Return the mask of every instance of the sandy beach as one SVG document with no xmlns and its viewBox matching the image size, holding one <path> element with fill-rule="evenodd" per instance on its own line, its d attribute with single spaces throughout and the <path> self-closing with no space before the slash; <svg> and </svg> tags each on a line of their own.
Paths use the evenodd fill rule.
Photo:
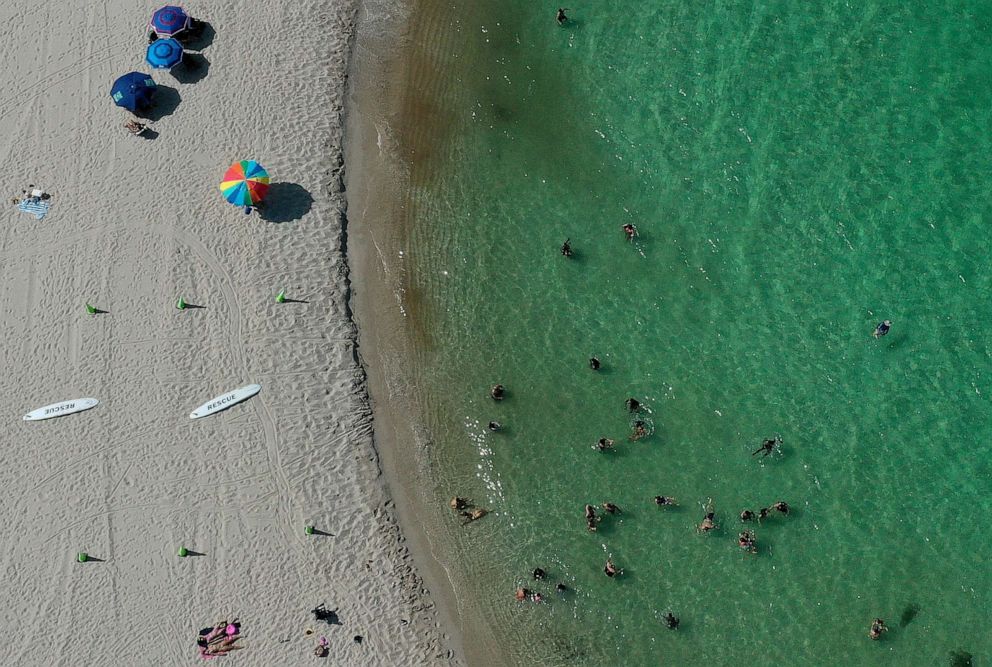
<svg viewBox="0 0 992 667">
<path fill-rule="evenodd" d="M 8 640 L 0 650 L 0 663 L 12 665 L 199 665 L 195 642 L 198 630 L 223 619 L 240 619 L 243 649 L 223 659 L 238 665 L 306 664 L 321 634 L 330 642 L 329 665 L 450 664 L 450 643 L 400 531 L 373 445 L 370 409 L 350 311 L 342 178 L 342 115 L 356 7 L 352 2 L 192 3 L 186 9 L 210 24 L 197 71 L 153 73 L 160 87 L 151 138 L 130 137 L 121 126 L 127 114 L 108 97 L 113 79 L 132 70 L 147 72 L 145 26 L 157 3 L 37 3 L 15 0 L 1 11 L 9 32 L 3 45 L 5 97 L 0 112 L 8 202 L 31 184 L 52 194 L 49 213 L 40 221 L 10 205 L 0 240 L 3 353 L 3 502 L 5 603 L 0 618 Z M 265 209 L 248 217 L 223 200 L 216 186 L 228 165 L 239 159 L 258 159 L 273 181 Z M 259 395 L 218 415 L 190 421 L 190 411 L 214 396 L 253 382 L 263 386 Z M 88 412 L 40 422 L 21 421 L 24 412 L 80 396 L 100 399 Z M 340 625 L 315 624 L 309 610 L 321 603 L 337 611 Z M 177 297 L 202 308 L 175 309 Z M 177 557 L 180 546 L 199 556 Z M 283 288 L 291 302 L 274 302 Z M 86 302 L 106 313 L 87 314 Z"/>
</svg>

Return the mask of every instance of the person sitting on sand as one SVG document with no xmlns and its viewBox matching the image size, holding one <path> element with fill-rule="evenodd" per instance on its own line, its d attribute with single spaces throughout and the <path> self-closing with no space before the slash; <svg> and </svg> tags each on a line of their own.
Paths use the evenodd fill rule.
<svg viewBox="0 0 992 667">
<path fill-rule="evenodd" d="M 631 397 L 625 401 L 625 405 L 629 413 L 634 413 L 640 410 L 640 403 L 636 398 Z"/>
<path fill-rule="evenodd" d="M 677 502 L 675 498 L 661 495 L 654 497 L 654 501 L 656 505 L 663 506 L 676 506 Z"/>
<path fill-rule="evenodd" d="M 560 250 L 562 255 L 568 258 L 572 257 L 573 253 L 572 249 L 570 245 L 570 240 L 566 239 L 562 245 Z"/>
<path fill-rule="evenodd" d="M 603 502 L 601 505 L 603 509 L 607 512 L 611 514 L 617 514 L 621 513 L 620 508 L 616 505 L 610 502 Z"/>
<path fill-rule="evenodd" d="M 556 15 L 556 20 L 559 25 L 562 26 L 567 22 L 568 18 L 565 13 L 567 11 L 571 11 L 566 8 L 562 8 L 558 7 Z"/>
<path fill-rule="evenodd" d="M 609 557 L 604 566 L 604 572 L 607 576 L 611 578 L 622 572 L 616 568 L 611 558 Z"/>
<path fill-rule="evenodd" d="M 875 618 L 871 625 L 869 635 L 872 640 L 879 640 L 882 634 L 888 630 L 882 618 Z"/>
<path fill-rule="evenodd" d="M 888 334 L 890 330 L 891 326 L 891 320 L 885 320 L 877 325 L 873 333 L 874 338 L 877 339 Z"/>
<path fill-rule="evenodd" d="M 140 135 L 147 127 L 147 125 L 136 121 L 132 119 L 128 119 L 124 124 L 125 129 L 130 133 L 134 135 Z"/>
<path fill-rule="evenodd" d="M 590 369 L 595 370 L 599 370 L 601 366 L 600 360 L 596 357 L 591 357 L 589 360 L 589 365 Z"/>
<path fill-rule="evenodd" d="M 498 401 L 502 400 L 505 396 L 505 387 L 501 384 L 495 384 L 491 389 L 491 396 L 494 400 Z"/>
<path fill-rule="evenodd" d="M 788 503 L 781 501 L 776 501 L 771 508 L 785 515 L 788 515 L 790 510 Z"/>
<path fill-rule="evenodd" d="M 622 228 L 625 235 L 626 240 L 632 242 L 637 235 L 637 231 L 636 226 L 630 223 L 625 223 Z"/>
<path fill-rule="evenodd" d="M 740 515 L 740 519 L 742 522 L 746 522 L 754 520 L 755 516 L 754 512 L 750 510 L 743 510 Z"/>
<path fill-rule="evenodd" d="M 323 658 L 329 656 L 329 642 L 325 636 L 321 636 L 315 648 L 314 653 L 316 657 Z"/>
<path fill-rule="evenodd" d="M 668 629 L 676 630 L 679 625 L 679 619 L 669 610 L 663 618 L 664 623 Z"/>
<path fill-rule="evenodd" d="M 633 427 L 633 431 L 629 438 L 630 441 L 637 441 L 647 436 L 648 434 L 645 421 L 639 420 L 635 420 Z"/>
<path fill-rule="evenodd" d="M 461 510 L 465 509 L 470 506 L 470 500 L 466 498 L 458 497 L 457 496 L 452 498 L 449 502 L 449 506 L 454 510 Z"/>
<path fill-rule="evenodd" d="M 760 452 L 763 452 L 763 457 L 766 457 L 774 451 L 782 442 L 781 436 L 777 436 L 773 439 L 765 439 L 760 447 L 751 454 L 753 456 Z"/>
<path fill-rule="evenodd" d="M 596 444 L 593 448 L 601 452 L 615 448 L 614 447 L 614 440 L 604 437 L 599 439 Z"/>
</svg>

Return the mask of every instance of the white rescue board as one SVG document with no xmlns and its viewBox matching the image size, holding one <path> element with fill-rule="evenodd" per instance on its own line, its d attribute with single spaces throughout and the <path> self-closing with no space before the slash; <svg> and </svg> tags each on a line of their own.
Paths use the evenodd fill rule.
<svg viewBox="0 0 992 667">
<path fill-rule="evenodd" d="M 94 398 L 80 398 L 61 402 L 45 406 L 32 411 L 23 416 L 23 420 L 28 421 L 32 421 L 43 420 L 84 411 L 94 407 L 100 402 Z"/>
<path fill-rule="evenodd" d="M 190 419 L 196 419 L 207 416 L 231 407 L 250 398 L 258 393 L 261 389 L 261 385 L 255 384 L 251 384 L 225 393 L 212 399 L 200 406 L 190 413 Z"/>
</svg>

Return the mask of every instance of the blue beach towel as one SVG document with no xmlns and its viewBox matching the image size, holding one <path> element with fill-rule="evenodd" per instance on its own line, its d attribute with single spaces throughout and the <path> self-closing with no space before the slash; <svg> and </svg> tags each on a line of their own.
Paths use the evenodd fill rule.
<svg viewBox="0 0 992 667">
<path fill-rule="evenodd" d="M 35 202 L 30 199 L 25 199 L 18 204 L 18 210 L 32 214 L 39 220 L 43 219 L 47 213 L 49 208 L 49 201 L 42 200 Z"/>
</svg>

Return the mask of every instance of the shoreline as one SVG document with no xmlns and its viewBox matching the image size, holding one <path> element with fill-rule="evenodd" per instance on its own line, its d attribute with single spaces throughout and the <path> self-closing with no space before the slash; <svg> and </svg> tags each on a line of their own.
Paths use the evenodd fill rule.
<svg viewBox="0 0 992 667">
<path fill-rule="evenodd" d="M 448 526 L 442 525 L 444 511 L 430 503 L 440 482 L 432 473 L 430 460 L 431 436 L 414 397 L 412 365 L 418 343 L 409 312 L 406 269 L 403 264 L 410 213 L 405 196 L 410 177 L 403 135 L 412 83 L 409 71 L 416 30 L 417 0 L 400 4 L 369 0 L 362 4 L 363 17 L 359 20 L 350 68 L 345 118 L 345 194 L 348 206 L 348 263 L 355 278 L 352 298 L 359 335 L 359 353 L 366 372 L 373 411 L 375 445 L 390 494 L 396 502 L 394 510 L 419 573 L 436 602 L 442 626 L 448 631 L 448 647 L 468 665 L 503 665 L 503 658 L 491 629 L 457 593 L 457 573 L 443 544 Z"/>
</svg>

